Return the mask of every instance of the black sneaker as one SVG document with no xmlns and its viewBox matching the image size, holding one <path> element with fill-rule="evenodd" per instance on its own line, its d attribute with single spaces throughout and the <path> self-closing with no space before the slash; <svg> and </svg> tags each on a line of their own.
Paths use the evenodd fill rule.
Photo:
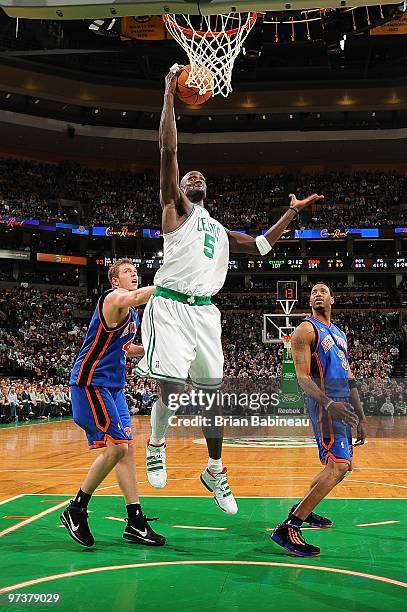
<svg viewBox="0 0 407 612">
<path fill-rule="evenodd" d="M 280 546 L 284 548 L 294 555 L 304 557 L 310 557 L 319 556 L 320 552 L 319 548 L 306 543 L 302 535 L 300 528 L 293 525 L 289 525 L 284 523 L 279 525 L 278 525 L 271 535 L 271 539 Z"/>
<path fill-rule="evenodd" d="M 91 547 L 94 543 L 94 539 L 89 529 L 88 522 L 88 512 L 83 508 L 73 505 L 72 500 L 69 505 L 60 516 L 60 519 L 62 523 L 67 529 L 72 539 L 84 546 Z"/>
<path fill-rule="evenodd" d="M 158 520 L 157 518 L 148 519 L 144 514 L 138 521 L 137 521 L 126 519 L 127 523 L 126 528 L 122 537 L 134 543 L 150 546 L 162 546 L 166 543 L 165 537 L 162 536 L 153 531 L 147 522 Z"/>
<path fill-rule="evenodd" d="M 312 512 L 302 521 L 308 523 L 311 528 L 319 529 L 330 528 L 333 526 L 333 522 L 329 519 L 313 512 Z M 293 513 L 296 508 L 299 504 L 295 504 L 290 510 L 290 514 Z"/>
</svg>

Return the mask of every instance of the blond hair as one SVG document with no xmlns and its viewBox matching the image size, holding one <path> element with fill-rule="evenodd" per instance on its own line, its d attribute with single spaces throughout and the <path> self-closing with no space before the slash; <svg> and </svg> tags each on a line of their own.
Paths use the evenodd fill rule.
<svg viewBox="0 0 407 612">
<path fill-rule="evenodd" d="M 114 264 L 109 267 L 108 274 L 108 278 L 113 287 L 112 279 L 114 278 L 118 278 L 119 274 L 119 268 L 124 264 L 129 264 L 134 265 L 131 259 L 127 258 L 122 258 L 117 260 Z"/>
</svg>

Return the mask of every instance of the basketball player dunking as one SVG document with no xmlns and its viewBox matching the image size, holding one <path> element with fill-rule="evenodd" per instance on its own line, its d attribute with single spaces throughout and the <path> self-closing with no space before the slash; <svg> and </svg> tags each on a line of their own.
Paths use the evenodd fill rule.
<svg viewBox="0 0 407 612">
<path fill-rule="evenodd" d="M 167 478 L 166 469 L 165 438 L 169 418 L 174 412 L 168 408 L 170 396 L 181 392 L 188 376 L 193 384 L 209 393 L 221 385 L 223 374 L 223 354 L 221 342 L 220 312 L 211 302 L 211 298 L 222 288 L 228 269 L 229 252 L 266 255 L 301 209 L 324 197 L 315 194 L 301 201 L 291 194 L 290 207 L 272 228 L 257 238 L 227 230 L 219 222 L 212 218 L 204 207 L 207 187 L 204 176 L 199 171 L 189 171 L 180 182 L 177 158 L 177 134 L 174 110 L 174 95 L 178 73 L 170 72 L 167 76 L 159 134 L 161 158 L 160 181 L 160 197 L 162 209 L 162 227 L 164 242 L 164 264 L 156 274 L 154 282 L 157 288 L 145 309 L 142 324 L 142 339 L 146 352 L 137 369 L 139 375 L 160 380 L 161 394 L 153 407 L 151 417 L 152 432 L 147 444 L 147 473 L 150 484 L 157 488 L 165 487 Z M 214 434 L 212 428 L 204 428 L 209 457 L 208 466 L 202 471 L 201 480 L 207 489 L 214 493 L 215 501 L 223 511 L 234 515 L 238 507 L 228 485 L 226 471 L 221 460 L 223 429 L 218 429 Z"/>
<path fill-rule="evenodd" d="M 92 464 L 78 493 L 60 517 L 72 538 L 82 546 L 93 546 L 94 539 L 89 529 L 87 507 L 93 492 L 115 467 L 117 480 L 126 501 L 128 518 L 123 537 L 134 543 L 161 547 L 166 539 L 153 531 L 148 524 L 148 519 L 143 515 L 139 500 L 130 416 L 124 393 L 126 378 L 126 355 L 139 356 L 144 353 L 143 346 L 132 344 L 139 322 L 136 307 L 146 303 L 154 290 L 154 286 L 137 289 L 138 283 L 137 272 L 131 260 L 124 258 L 117 261 L 109 270 L 108 277 L 113 287 L 102 295 L 94 312 L 83 344 L 74 365 L 70 378 L 73 419 L 86 433 L 90 448 L 105 448 Z"/>
<path fill-rule="evenodd" d="M 366 436 L 365 426 L 366 420 L 354 377 L 349 366 L 347 340 L 344 332 L 331 321 L 331 310 L 334 299 L 331 291 L 325 283 L 317 283 L 312 288 L 310 297 L 311 315 L 297 327 L 292 336 L 291 348 L 298 381 L 305 394 L 307 406 L 319 451 L 320 461 L 326 466 L 313 480 L 307 493 L 300 503 L 291 508 L 288 518 L 275 529 L 271 537 L 276 543 L 288 550 L 292 554 L 305 557 L 319 556 L 320 548 L 306 543 L 301 533 L 301 527 L 304 522 L 315 528 L 332 528 L 332 521 L 312 512 L 318 503 L 351 471 L 352 453 L 352 426 L 357 427 L 357 439 L 354 446 L 364 444 Z"/>
</svg>

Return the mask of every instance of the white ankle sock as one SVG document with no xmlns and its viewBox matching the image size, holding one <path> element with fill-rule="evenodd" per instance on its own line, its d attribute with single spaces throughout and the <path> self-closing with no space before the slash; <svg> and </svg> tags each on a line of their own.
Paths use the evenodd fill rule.
<svg viewBox="0 0 407 612">
<path fill-rule="evenodd" d="M 217 474 L 221 472 L 223 468 L 222 463 L 222 459 L 215 459 L 209 458 L 208 461 L 208 470 L 213 474 Z"/>
<path fill-rule="evenodd" d="M 152 431 L 150 439 L 150 443 L 153 445 L 160 445 L 164 443 L 165 439 L 165 434 L 168 427 L 168 423 L 170 416 L 174 414 L 174 411 L 169 409 L 162 401 L 160 398 L 154 404 L 152 408 L 151 415 L 151 423 Z"/>
</svg>

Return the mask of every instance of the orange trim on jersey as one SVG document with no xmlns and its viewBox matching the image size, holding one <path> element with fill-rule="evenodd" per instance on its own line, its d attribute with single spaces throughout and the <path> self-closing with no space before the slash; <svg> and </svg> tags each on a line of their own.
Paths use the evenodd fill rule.
<svg viewBox="0 0 407 612">
<path fill-rule="evenodd" d="M 92 377 L 95 370 L 99 362 L 103 356 L 113 336 L 114 332 L 110 332 L 108 337 L 102 349 L 94 363 L 91 369 L 87 379 L 86 384 L 89 385 L 91 384 Z"/>
<path fill-rule="evenodd" d="M 318 327 L 311 321 L 309 321 L 312 325 L 314 329 L 317 332 L 318 336 L 318 337 L 313 355 L 314 356 L 318 357 L 317 352 L 320 342 L 320 333 Z"/>
<path fill-rule="evenodd" d="M 88 388 L 84 387 L 86 395 L 88 399 L 94 418 L 96 425 L 99 429 L 105 433 L 109 427 L 111 422 L 110 418 L 107 412 L 105 404 L 100 394 L 99 390 L 95 387 L 93 387 L 98 398 L 104 414 L 106 419 L 106 424 L 104 427 L 100 425 L 95 407 L 90 393 Z"/>
<path fill-rule="evenodd" d="M 330 459 L 331 457 L 332 461 L 340 463 L 347 463 L 349 466 L 351 462 L 350 460 L 335 457 L 330 451 L 329 453 L 327 453 L 325 461 L 325 464 L 327 464 L 328 460 L 329 457 Z"/>
<path fill-rule="evenodd" d="M 131 445 L 129 444 L 134 444 L 135 441 L 133 440 L 128 440 L 120 439 L 118 440 L 111 437 L 110 435 L 106 434 L 105 433 L 104 440 L 107 441 L 107 439 L 108 439 L 115 444 L 125 443 Z"/>
<path fill-rule="evenodd" d="M 325 408 L 321 405 L 319 405 L 319 423 L 321 438 L 321 442 L 323 447 L 327 450 L 331 448 L 334 443 L 334 439 L 332 423 L 332 417 L 328 412 L 326 415 L 328 419 L 330 439 L 330 442 L 327 446 L 324 442 L 324 430 L 322 425 L 322 421 Z M 316 360 L 320 376 L 321 382 L 322 391 L 325 392 L 325 386 L 323 368 L 319 357 L 317 353 L 317 347 L 313 354 Z"/>
<path fill-rule="evenodd" d="M 318 368 L 320 376 L 322 391 L 325 392 L 325 381 L 323 369 L 322 364 L 318 355 L 316 351 L 315 351 L 313 355 L 314 356 L 317 363 Z"/>
<path fill-rule="evenodd" d="M 135 442 L 135 440 L 116 440 L 106 434 L 103 441 L 96 441 L 92 443 L 94 444 L 89 445 L 89 449 L 103 448 L 107 446 L 107 439 L 108 439 L 115 444 L 119 444 L 124 443 L 129 445 L 133 445 Z"/>
<path fill-rule="evenodd" d="M 112 328 L 105 326 L 104 321 L 105 321 L 103 313 L 103 308 L 101 311 L 100 306 L 100 298 L 99 298 L 97 307 L 98 311 L 98 314 L 100 322 L 104 330 L 105 331 L 109 333 L 114 332 L 120 330 L 128 324 L 131 318 L 130 313 L 130 308 L 127 316 L 123 323 L 119 324 L 119 326 Z"/>
<path fill-rule="evenodd" d="M 106 445 L 107 444 L 103 441 L 96 441 L 92 443 L 94 444 L 89 445 L 89 449 L 93 449 L 105 447 Z"/>
<path fill-rule="evenodd" d="M 91 354 L 99 339 L 102 329 L 102 325 L 100 322 L 98 330 L 94 341 L 83 360 L 76 380 L 75 383 L 78 384 L 81 377 L 84 366 Z"/>
</svg>

